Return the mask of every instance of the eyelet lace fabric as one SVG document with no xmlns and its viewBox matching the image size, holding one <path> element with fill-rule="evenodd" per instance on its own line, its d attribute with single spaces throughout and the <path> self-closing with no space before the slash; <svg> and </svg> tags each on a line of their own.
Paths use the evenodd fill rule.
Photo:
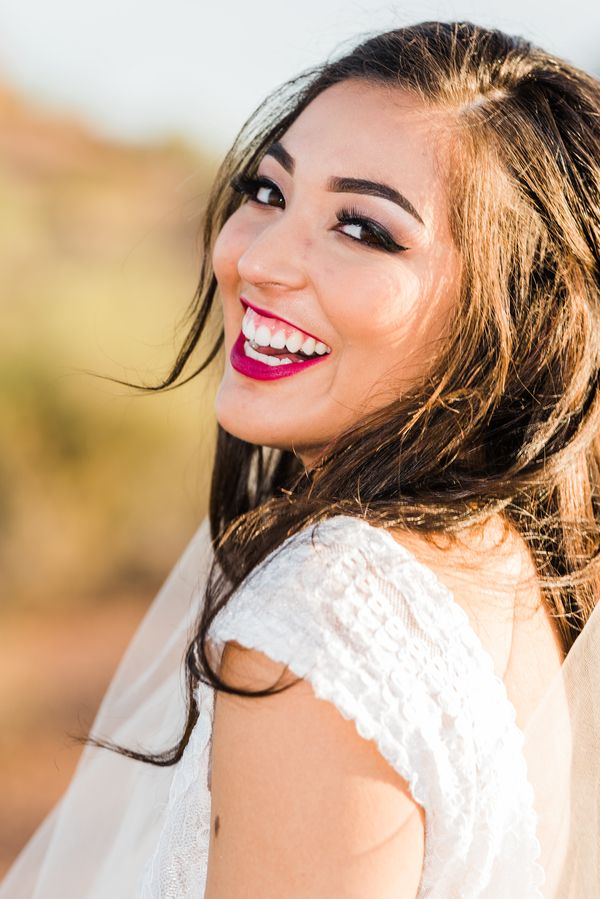
<svg viewBox="0 0 600 899">
<path fill-rule="evenodd" d="M 543 870 L 538 861 L 541 852 L 536 833 L 537 820 L 523 750 L 524 738 L 502 679 L 495 674 L 492 658 L 479 640 L 466 613 L 435 574 L 386 532 L 352 516 L 337 516 L 292 536 L 249 575 L 214 620 L 209 634 L 219 655 L 228 639 L 260 651 L 310 682 L 316 696 L 333 703 L 364 739 L 374 740 L 383 757 L 408 783 L 412 796 L 426 812 L 425 857 L 417 899 L 542 899 Z M 210 753 L 215 690 L 201 683 L 196 694 L 201 714 L 173 779 L 161 835 L 141 879 L 135 899 L 200 899 L 204 894 L 210 832 Z"/>
</svg>

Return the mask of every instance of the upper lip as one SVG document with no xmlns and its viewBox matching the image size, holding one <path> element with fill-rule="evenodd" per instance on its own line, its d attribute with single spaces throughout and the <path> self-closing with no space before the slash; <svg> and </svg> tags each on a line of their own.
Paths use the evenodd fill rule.
<svg viewBox="0 0 600 899">
<path fill-rule="evenodd" d="M 249 301 L 244 296 L 240 296 L 241 303 L 244 308 L 249 307 L 251 308 L 260 315 L 276 319 L 292 327 L 313 338 L 318 342 L 325 343 L 321 338 L 302 327 L 284 318 L 280 315 L 264 309 Z"/>
</svg>

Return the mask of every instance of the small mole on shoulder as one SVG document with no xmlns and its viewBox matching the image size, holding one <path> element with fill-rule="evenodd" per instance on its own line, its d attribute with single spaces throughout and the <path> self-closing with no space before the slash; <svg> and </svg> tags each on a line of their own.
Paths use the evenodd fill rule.
<svg viewBox="0 0 600 899">
<path fill-rule="evenodd" d="M 214 825 L 214 829 L 215 837 L 219 836 L 218 835 L 219 830 L 220 826 L 220 817 L 217 815 L 215 818 Z"/>
</svg>

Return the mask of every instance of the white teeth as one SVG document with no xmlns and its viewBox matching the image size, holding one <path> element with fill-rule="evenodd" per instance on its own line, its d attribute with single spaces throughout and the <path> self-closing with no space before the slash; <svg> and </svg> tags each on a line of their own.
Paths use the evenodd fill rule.
<svg viewBox="0 0 600 899">
<path fill-rule="evenodd" d="M 250 340 L 254 339 L 255 335 L 255 326 L 252 317 L 251 313 L 247 310 L 242 323 L 242 332 L 246 338 Z"/>
<path fill-rule="evenodd" d="M 273 356 L 262 354 L 256 350 L 246 341 L 244 344 L 244 351 L 246 355 L 259 361 L 272 366 L 291 364 L 292 360 L 285 358 L 281 359 Z"/>
<path fill-rule="evenodd" d="M 332 352 L 326 344 L 290 326 L 280 327 L 273 331 L 271 327 L 276 327 L 275 323 L 271 326 L 265 324 L 263 319 L 247 306 L 242 322 L 241 330 L 245 338 L 256 346 L 266 347 L 270 346 L 278 350 L 286 349 L 291 353 L 297 354 L 300 349 L 305 356 L 311 356 L 315 354 L 322 355 Z"/>
<path fill-rule="evenodd" d="M 260 325 L 256 330 L 254 337 L 254 341 L 259 345 L 265 347 L 269 346 L 271 341 L 271 333 L 269 329 L 266 325 Z"/>
<path fill-rule="evenodd" d="M 303 343 L 303 339 L 301 334 L 297 331 L 293 331 L 292 334 L 287 337 L 285 344 L 288 350 L 293 353 L 297 353 Z"/>
<path fill-rule="evenodd" d="M 283 349 L 286 344 L 285 330 L 281 329 L 271 336 L 270 344 L 273 348 L 278 349 Z"/>
</svg>

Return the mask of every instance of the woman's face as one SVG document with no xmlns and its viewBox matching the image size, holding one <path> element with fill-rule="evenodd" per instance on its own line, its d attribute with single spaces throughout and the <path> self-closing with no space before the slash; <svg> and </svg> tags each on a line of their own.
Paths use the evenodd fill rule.
<svg viewBox="0 0 600 899">
<path fill-rule="evenodd" d="M 443 171 L 438 170 L 436 148 L 440 120 L 406 92 L 355 80 L 333 85 L 313 100 L 278 142 L 263 155 L 257 171 L 258 184 L 251 186 L 241 206 L 225 223 L 214 246 L 213 263 L 223 305 L 225 337 L 225 370 L 216 398 L 216 417 L 225 430 L 246 441 L 295 451 L 308 464 L 330 441 L 365 414 L 389 403 L 427 370 L 442 338 L 458 289 L 459 259 L 448 229 Z"/>
</svg>

